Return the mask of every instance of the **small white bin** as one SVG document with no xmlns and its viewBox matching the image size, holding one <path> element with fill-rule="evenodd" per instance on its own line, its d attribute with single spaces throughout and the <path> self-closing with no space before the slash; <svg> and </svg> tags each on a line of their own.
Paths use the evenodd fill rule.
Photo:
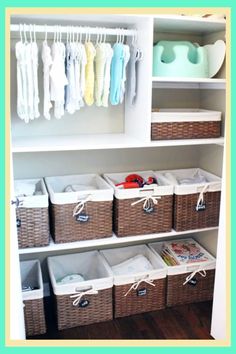
<svg viewBox="0 0 236 354">
<path fill-rule="evenodd" d="M 112 188 L 99 176 L 95 174 L 77 175 L 50 177 L 45 178 L 46 184 L 49 192 L 50 200 L 50 209 L 52 221 L 51 226 L 51 232 L 56 243 L 70 242 L 82 240 L 97 239 L 112 236 L 112 214 L 113 192 Z M 65 192 L 68 188 L 73 191 Z"/>
<path fill-rule="evenodd" d="M 92 251 L 90 252 L 80 253 L 57 256 L 52 257 L 48 257 L 48 266 L 50 278 L 53 290 L 55 296 L 58 326 L 58 330 L 99 322 L 108 321 L 113 318 L 112 303 L 112 292 L 113 280 L 109 268 L 104 260 L 100 255 L 98 251 Z M 67 283 L 60 281 L 65 277 L 72 277 L 78 274 L 84 278 L 80 281 L 76 280 Z"/>
<path fill-rule="evenodd" d="M 113 217 L 114 231 L 118 237 L 156 233 L 159 232 L 166 232 L 171 231 L 172 223 L 173 186 L 161 178 L 158 180 L 158 184 L 145 185 L 144 187 L 136 188 L 122 189 L 115 185 L 124 181 L 127 176 L 131 174 L 137 174 L 142 177 L 146 182 L 149 177 L 155 177 L 154 172 L 152 171 L 140 171 L 136 172 L 128 172 L 108 174 L 104 174 L 104 178 L 110 183 L 114 190 L 114 213 Z"/>
<path fill-rule="evenodd" d="M 195 229 L 199 229 L 218 226 L 219 222 L 219 216 L 221 192 L 221 178 L 213 174 L 199 168 L 192 168 L 188 169 L 171 170 L 161 171 L 155 171 L 156 177 L 160 176 L 170 183 L 174 184 L 174 209 L 173 228 L 177 231 L 185 231 Z M 191 182 L 191 179 L 195 178 L 199 175 L 199 182 Z M 184 180 L 188 183 L 182 184 L 179 182 Z"/>
<path fill-rule="evenodd" d="M 22 294 L 24 306 L 24 313 L 26 333 L 27 336 L 31 336 L 46 333 L 46 328 L 45 317 L 43 295 L 43 284 L 40 263 L 38 260 L 32 260 L 28 261 L 21 261 L 20 264 L 21 278 L 22 290 Z"/>
<path fill-rule="evenodd" d="M 34 179 L 14 180 L 14 188 L 16 200 L 16 210 L 18 242 L 19 248 L 47 246 L 49 243 L 49 222 L 48 199 L 48 195 L 45 184 L 42 178 L 38 179 Z"/>
<path fill-rule="evenodd" d="M 163 264 L 167 269 L 167 297 L 166 305 L 170 307 L 171 306 L 211 300 L 213 296 L 215 272 L 215 258 L 208 252 L 197 242 L 192 237 L 187 239 L 174 239 L 176 240 L 158 242 L 149 244 L 150 249 L 158 255 L 161 255 L 163 248 L 165 244 L 177 243 L 186 244 L 187 246 L 192 244 L 199 248 L 199 254 L 201 253 L 205 255 L 206 260 L 200 262 L 196 260 L 192 262 L 186 263 L 182 262 L 178 265 L 169 266 L 162 260 Z"/>
<path fill-rule="evenodd" d="M 166 267 L 163 266 L 161 258 L 153 252 L 145 245 L 136 245 L 138 246 L 133 246 L 104 250 L 100 251 L 107 263 L 111 268 L 113 274 L 114 292 L 114 317 L 116 318 L 135 314 L 145 312 L 157 310 L 165 308 L 166 282 Z M 130 260 L 135 259 L 135 262 L 140 262 L 140 257 L 145 256 L 145 263 L 143 264 L 143 258 L 142 258 L 139 270 L 131 271 L 127 264 Z M 122 272 L 117 273 L 112 267 L 118 265 L 122 264 Z M 152 267 L 149 270 L 146 264 L 147 260 Z"/>
<path fill-rule="evenodd" d="M 221 131 L 221 112 L 217 111 L 199 109 L 152 109 L 151 128 L 151 139 L 154 140 L 183 139 L 195 139 L 212 138 L 216 138 L 220 137 Z"/>
</svg>

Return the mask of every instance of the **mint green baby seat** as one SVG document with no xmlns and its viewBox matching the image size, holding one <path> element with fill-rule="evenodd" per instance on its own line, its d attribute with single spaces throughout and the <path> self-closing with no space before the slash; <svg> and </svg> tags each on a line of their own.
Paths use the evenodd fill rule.
<svg viewBox="0 0 236 354">
<path fill-rule="evenodd" d="M 208 67 L 207 52 L 206 48 L 199 46 L 187 41 L 165 41 L 163 40 L 154 45 L 153 52 L 153 76 L 170 77 L 186 77 L 205 78 L 209 77 L 208 74 Z"/>
</svg>

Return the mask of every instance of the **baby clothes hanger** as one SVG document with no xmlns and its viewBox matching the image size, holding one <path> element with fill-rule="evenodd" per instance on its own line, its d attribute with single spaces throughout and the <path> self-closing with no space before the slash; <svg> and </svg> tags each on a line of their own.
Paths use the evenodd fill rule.
<svg viewBox="0 0 236 354">
<path fill-rule="evenodd" d="M 49 76 L 52 63 L 51 49 L 48 45 L 47 40 L 47 25 L 45 25 L 45 37 L 42 46 L 42 51 L 43 71 L 43 111 L 44 117 L 48 120 L 50 120 L 50 110 L 52 106 L 51 100 L 50 97 L 50 76 Z"/>
</svg>

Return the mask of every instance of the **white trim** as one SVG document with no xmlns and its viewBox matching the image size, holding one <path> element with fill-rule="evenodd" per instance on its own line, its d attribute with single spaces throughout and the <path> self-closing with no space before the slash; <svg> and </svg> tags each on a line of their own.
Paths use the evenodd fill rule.
<svg viewBox="0 0 236 354">
<path fill-rule="evenodd" d="M 157 112 L 153 111 L 151 115 L 151 119 L 152 123 L 173 122 L 189 122 L 216 121 L 220 121 L 221 119 L 221 113 L 222 112 L 199 109 L 161 109 Z"/>
</svg>

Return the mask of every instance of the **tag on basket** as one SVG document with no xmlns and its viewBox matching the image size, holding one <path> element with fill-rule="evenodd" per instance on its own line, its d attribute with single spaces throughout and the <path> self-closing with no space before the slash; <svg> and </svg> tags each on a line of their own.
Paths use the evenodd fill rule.
<svg viewBox="0 0 236 354">
<path fill-rule="evenodd" d="M 89 215 L 88 215 L 84 213 L 79 213 L 81 214 L 76 215 L 76 221 L 84 223 L 89 221 Z"/>
<path fill-rule="evenodd" d="M 197 204 L 195 208 L 197 212 L 198 211 L 204 211 L 206 208 L 206 203 L 204 202 L 200 202 L 202 203 Z"/>
<path fill-rule="evenodd" d="M 197 280 L 195 277 L 191 279 L 188 281 L 188 284 L 192 286 L 196 286 L 197 282 Z"/>
<path fill-rule="evenodd" d="M 89 305 L 89 301 L 90 300 L 84 299 L 79 302 L 79 306 L 80 308 L 84 308 L 88 306 Z"/>
<path fill-rule="evenodd" d="M 142 289 L 137 290 L 137 296 L 145 296 L 147 293 L 147 289 L 146 288 L 142 288 Z"/>
<path fill-rule="evenodd" d="M 21 220 L 17 218 L 16 220 L 16 224 L 17 228 L 21 227 Z"/>
</svg>

